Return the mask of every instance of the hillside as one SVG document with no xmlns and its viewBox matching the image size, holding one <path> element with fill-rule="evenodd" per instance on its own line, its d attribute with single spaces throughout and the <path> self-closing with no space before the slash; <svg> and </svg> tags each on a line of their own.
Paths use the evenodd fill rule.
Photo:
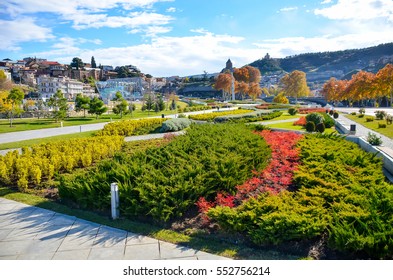
<svg viewBox="0 0 393 280">
<path fill-rule="evenodd" d="M 335 77 L 339 79 L 347 78 L 349 73 L 355 70 L 364 70 L 376 73 L 381 68 L 388 63 L 393 63 L 393 42 L 363 49 L 358 49 L 330 52 L 309 53 L 291 56 L 280 59 L 272 58 L 268 55 L 261 59 L 248 64 L 258 68 L 262 74 L 266 74 L 270 72 L 282 71 L 289 72 L 296 70 L 307 72 L 307 78 L 309 82 L 323 82 L 327 80 L 331 77 Z"/>
</svg>

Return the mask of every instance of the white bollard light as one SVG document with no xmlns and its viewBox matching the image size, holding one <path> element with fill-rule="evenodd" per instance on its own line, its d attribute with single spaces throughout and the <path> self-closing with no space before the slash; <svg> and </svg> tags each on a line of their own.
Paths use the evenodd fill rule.
<svg viewBox="0 0 393 280">
<path fill-rule="evenodd" d="M 119 218 L 119 201 L 118 184 L 116 183 L 111 183 L 111 209 L 112 219 L 116 219 Z"/>
</svg>

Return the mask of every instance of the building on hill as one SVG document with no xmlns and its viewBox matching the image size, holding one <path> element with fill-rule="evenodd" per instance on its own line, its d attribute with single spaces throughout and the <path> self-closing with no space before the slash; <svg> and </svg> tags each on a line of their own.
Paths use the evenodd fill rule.
<svg viewBox="0 0 393 280">
<path fill-rule="evenodd" d="M 58 91 L 56 90 L 61 90 L 65 97 L 69 100 L 74 100 L 77 94 L 83 94 L 83 83 L 79 81 L 65 77 L 51 77 L 47 75 L 42 75 L 37 78 L 38 90 L 39 93 L 43 99 L 47 99 L 54 95 Z"/>
</svg>

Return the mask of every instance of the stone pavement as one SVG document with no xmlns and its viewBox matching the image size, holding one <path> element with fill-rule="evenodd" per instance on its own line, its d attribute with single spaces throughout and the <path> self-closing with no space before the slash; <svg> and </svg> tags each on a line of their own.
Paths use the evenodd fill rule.
<svg viewBox="0 0 393 280">
<path fill-rule="evenodd" d="M 393 139 L 392 139 L 381 134 L 377 132 L 367 128 L 360 124 L 347 118 L 345 115 L 341 113 L 336 121 L 337 121 L 344 125 L 349 126 L 352 124 L 356 124 L 356 132 L 355 136 L 361 137 L 367 140 L 367 136 L 369 132 L 377 135 L 381 138 L 382 142 L 382 146 L 388 147 L 392 149 L 393 149 Z"/>
<path fill-rule="evenodd" d="M 168 259 L 191 260 L 229 260 L 229 259 L 189 248 L 172 244 L 136 234 L 83 220 L 78 218 L 31 206 L 2 198 L 0 198 L 0 259 L 9 260 L 23 259 L 48 260 L 163 260 Z"/>
</svg>

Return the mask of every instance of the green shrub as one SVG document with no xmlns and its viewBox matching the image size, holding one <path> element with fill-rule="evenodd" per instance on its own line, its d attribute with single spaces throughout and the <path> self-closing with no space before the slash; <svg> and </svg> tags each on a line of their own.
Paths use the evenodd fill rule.
<svg viewBox="0 0 393 280">
<path fill-rule="evenodd" d="M 177 115 L 177 118 L 188 118 L 187 115 L 186 115 L 182 113 L 181 113 Z"/>
<path fill-rule="evenodd" d="M 374 121 L 374 117 L 370 116 L 372 117 L 366 117 L 366 122 L 373 122 Z"/>
<path fill-rule="evenodd" d="M 338 112 L 334 112 L 333 116 L 335 120 L 336 119 L 339 117 L 339 113 Z M 356 116 L 356 113 L 355 114 Z"/>
<path fill-rule="evenodd" d="M 334 115 L 334 111 L 332 110 L 330 110 L 329 113 L 330 116 L 333 116 Z"/>
<path fill-rule="evenodd" d="M 298 112 L 299 111 L 295 108 L 289 108 L 288 111 L 289 114 L 292 115 L 296 115 Z"/>
<path fill-rule="evenodd" d="M 357 115 L 356 112 L 351 112 L 351 116 L 352 115 L 356 116 Z"/>
<path fill-rule="evenodd" d="M 192 121 L 186 118 L 177 118 L 175 119 L 170 119 L 164 122 L 160 130 L 161 133 L 168 132 L 173 132 L 182 130 L 190 126 Z"/>
<path fill-rule="evenodd" d="M 253 133 L 249 127 L 239 124 L 206 124 L 191 126 L 186 134 L 175 138 L 167 144 L 156 148 L 149 148 L 142 152 L 137 152 L 130 156 L 126 154 L 119 154 L 112 160 L 104 161 L 85 174 L 62 179 L 59 188 L 60 198 L 70 200 L 82 207 L 100 210 L 107 210 L 110 203 L 108 189 L 111 182 L 119 183 L 120 201 L 120 211 L 122 216 L 139 216 L 143 218 L 150 217 L 157 221 L 165 222 L 185 214 L 196 202 L 201 196 L 211 199 L 219 192 L 234 193 L 237 186 L 253 176 L 253 171 L 263 169 L 267 164 L 271 152 L 266 143 L 261 137 Z"/>
<path fill-rule="evenodd" d="M 384 120 L 382 119 L 386 118 L 387 114 L 385 111 L 381 110 L 378 110 L 374 112 L 376 116 L 377 120 Z"/>
<path fill-rule="evenodd" d="M 316 131 L 317 131 L 321 133 L 323 133 L 325 130 L 325 124 L 323 123 L 319 123 L 316 127 Z"/>
<path fill-rule="evenodd" d="M 330 128 L 335 126 L 335 122 L 334 121 L 330 116 L 329 114 L 323 113 L 322 114 L 322 115 L 324 119 L 323 123 L 324 123 L 325 128 Z"/>
<path fill-rule="evenodd" d="M 366 115 L 363 114 L 360 114 L 359 113 L 358 118 L 362 118 Z"/>
<path fill-rule="evenodd" d="M 115 135 L 124 136 L 128 136 L 142 134 L 147 134 L 161 127 L 163 122 L 167 120 L 166 118 L 152 118 L 148 119 L 132 120 L 127 120 L 112 122 L 105 125 L 104 128 L 97 133 L 97 136 L 117 136 Z"/>
<path fill-rule="evenodd" d="M 320 123 L 323 123 L 324 121 L 324 117 L 319 113 L 310 113 L 312 114 L 308 114 L 306 117 L 307 122 L 312 122 L 316 125 Z"/>
<path fill-rule="evenodd" d="M 378 128 L 386 128 L 387 126 L 387 124 L 385 123 L 378 123 Z"/>
<path fill-rule="evenodd" d="M 365 113 L 365 109 L 364 108 L 360 108 L 359 111 L 359 113 L 364 115 Z"/>
<path fill-rule="evenodd" d="M 311 121 L 310 121 L 306 123 L 306 131 L 310 132 L 314 132 L 316 128 L 315 123 Z"/>
<path fill-rule="evenodd" d="M 380 136 L 379 138 L 376 134 L 372 133 L 369 132 L 367 138 L 368 143 L 372 145 L 378 146 L 382 144 L 382 141 Z"/>
</svg>

